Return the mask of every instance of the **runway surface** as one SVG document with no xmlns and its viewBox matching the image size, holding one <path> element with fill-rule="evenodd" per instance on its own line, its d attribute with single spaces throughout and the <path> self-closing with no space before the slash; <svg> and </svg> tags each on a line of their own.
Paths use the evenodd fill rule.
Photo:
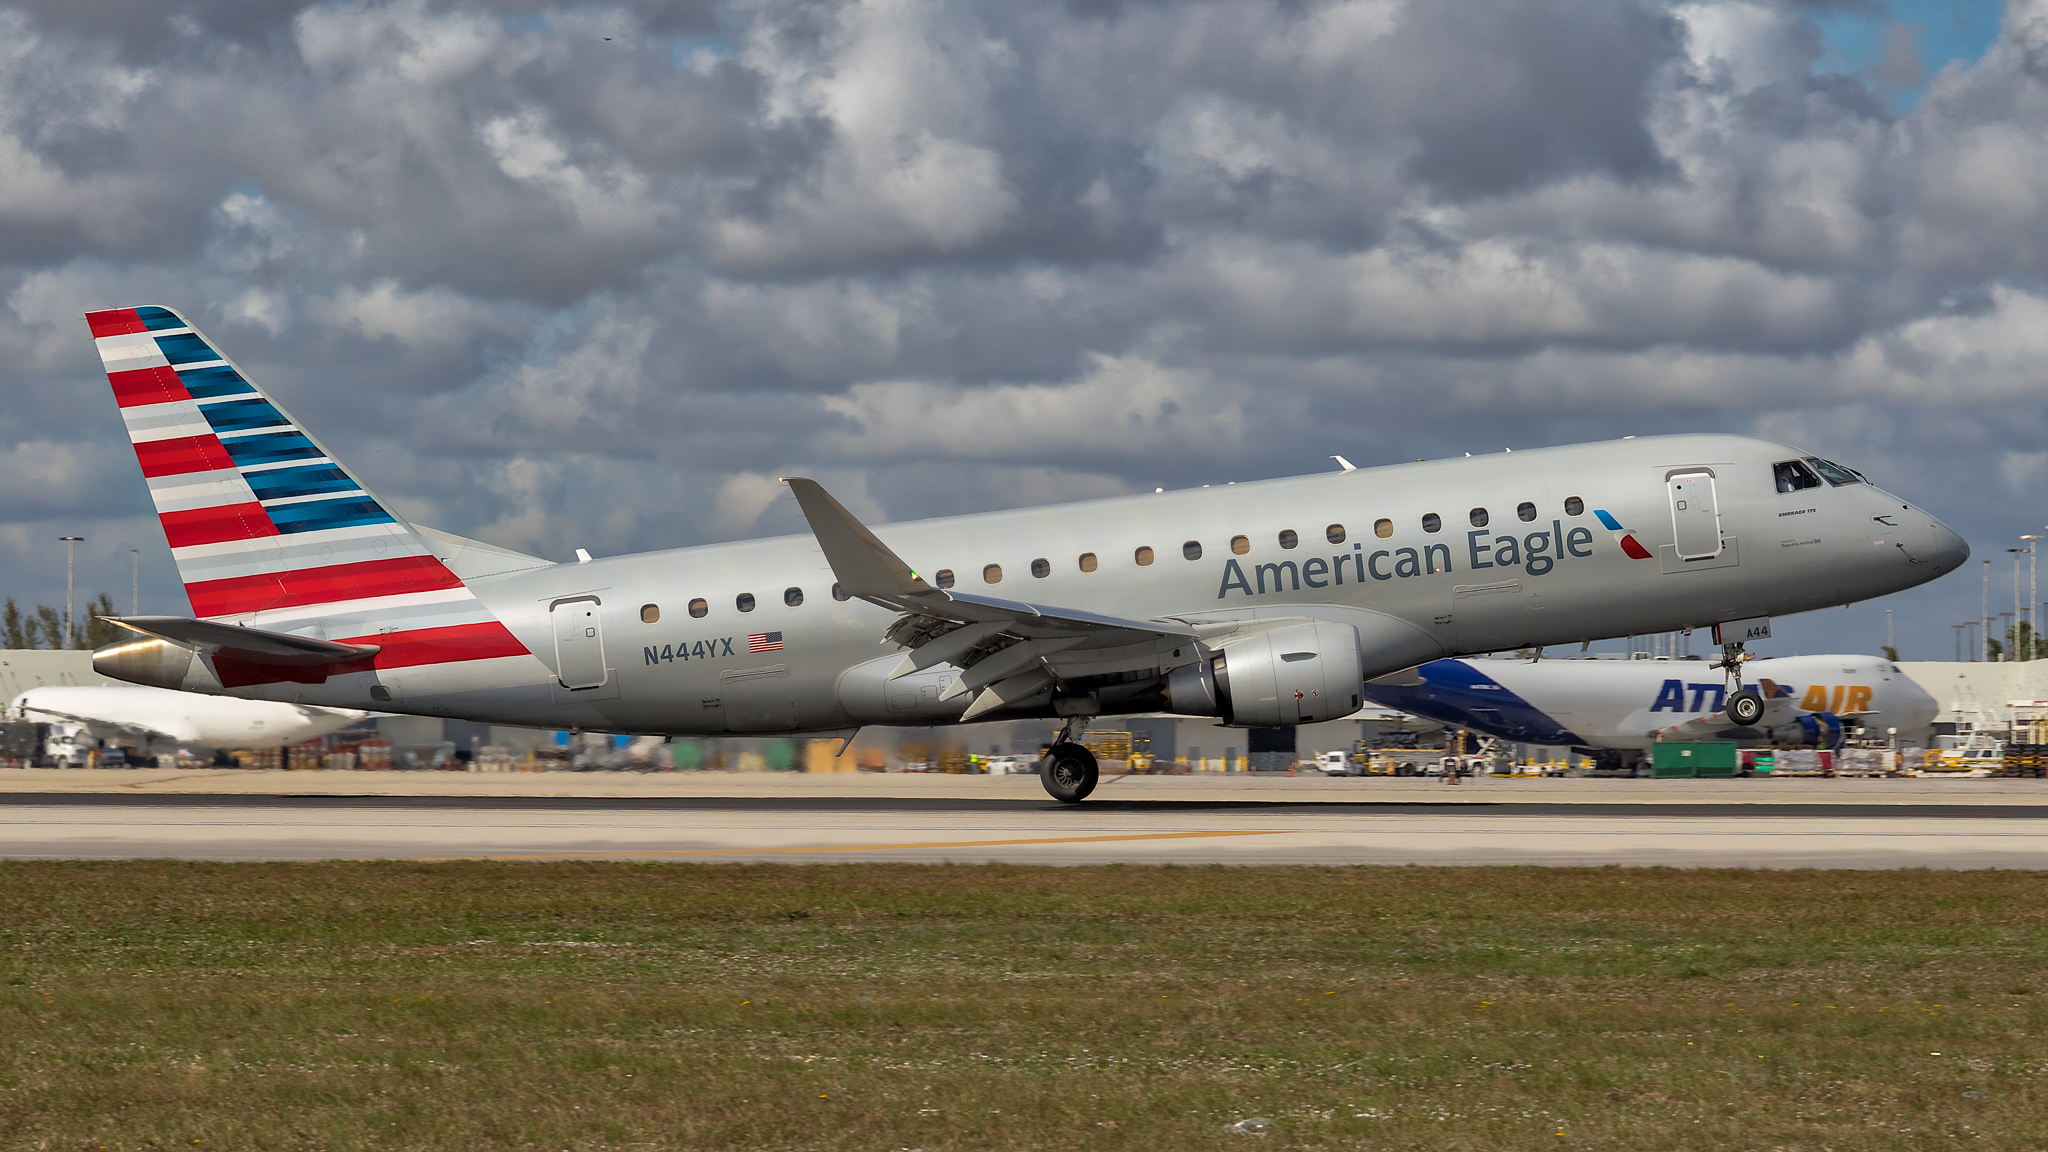
<svg viewBox="0 0 2048 1152">
<path fill-rule="evenodd" d="M 1028 778 L 903 779 L 840 777 L 630 779 L 596 785 L 539 777 L 494 782 L 489 794 L 472 779 L 443 777 L 444 795 L 423 794 L 421 779 L 404 779 L 406 795 L 226 793 L 211 776 L 205 792 L 110 788 L 100 773 L 79 781 L 0 779 L 35 790 L 0 791 L 0 856 L 11 858 L 348 859 L 609 859 L 786 862 L 892 861 L 1051 864 L 1581 864 L 1865 868 L 2048 868 L 2048 785 L 2040 781 L 1495 781 L 1456 788 L 1412 781 L 1132 778 L 1077 807 L 1055 804 Z M 244 786 L 277 787 L 302 774 L 243 775 Z"/>
</svg>

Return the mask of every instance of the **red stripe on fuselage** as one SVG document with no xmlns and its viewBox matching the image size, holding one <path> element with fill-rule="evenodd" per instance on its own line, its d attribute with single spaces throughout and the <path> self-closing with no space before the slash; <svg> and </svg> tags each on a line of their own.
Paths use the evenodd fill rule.
<svg viewBox="0 0 2048 1152">
<path fill-rule="evenodd" d="M 107 373 L 119 406 L 125 408 L 191 399 L 174 369 L 168 366 L 158 366 L 149 368 Z"/>
<path fill-rule="evenodd" d="M 139 442 L 133 446 L 144 475 L 149 478 L 233 469 L 236 463 L 216 436 L 205 435 L 174 437 L 162 440 Z"/>
<path fill-rule="evenodd" d="M 1621 545 L 1626 555 L 1636 560 L 1650 559 L 1652 554 L 1630 534 L 1624 534 L 1621 539 Z"/>
<path fill-rule="evenodd" d="M 259 502 L 246 503 L 164 513 L 160 515 L 169 544 L 173 548 L 275 536 L 280 534 Z"/>
<path fill-rule="evenodd" d="M 331 676 L 381 669 L 390 669 L 529 655 L 529 651 L 497 620 L 476 623 L 378 634 L 343 639 L 341 643 L 378 644 L 381 650 L 373 656 L 344 663 L 312 667 L 265 665 L 217 654 L 213 663 L 224 687 L 238 687 L 272 683 L 321 683 Z"/>
<path fill-rule="evenodd" d="M 94 338 L 108 336 L 142 333 L 149 330 L 134 308 L 96 311 L 85 315 Z"/>
<path fill-rule="evenodd" d="M 459 587 L 461 582 L 435 558 L 411 556 L 190 583 L 185 587 L 196 617 L 207 618 L 246 614 L 252 612 Z"/>
</svg>

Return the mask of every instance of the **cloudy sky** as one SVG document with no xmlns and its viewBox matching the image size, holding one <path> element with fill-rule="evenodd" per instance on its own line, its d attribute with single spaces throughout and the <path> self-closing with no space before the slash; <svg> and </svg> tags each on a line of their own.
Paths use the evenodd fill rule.
<svg viewBox="0 0 2048 1152">
<path fill-rule="evenodd" d="M 82 534 L 80 587 L 128 596 L 130 548 L 141 550 L 144 610 L 187 610 L 80 316 L 88 309 L 159 302 L 185 310 L 401 510 L 423 522 L 559 559 L 797 530 L 777 473 L 815 474 L 867 517 L 898 519 L 1316 471 L 1336 452 L 1362 464 L 1685 430 L 1749 431 L 1810 445 L 1943 516 L 1996 562 L 1992 610 L 2013 602 L 2006 546 L 2048 520 L 2048 3 L 1672 3 L 1564 0 L 1535 4 L 897 0 L 564 3 L 44 0 L 0 6 L 0 592 L 31 602 L 62 600 L 62 534 Z M 1888 601 L 1781 622 L 1780 651 L 1874 650 L 1891 607 L 1903 656 L 1946 659 L 1981 593 L 1976 570 Z"/>
</svg>

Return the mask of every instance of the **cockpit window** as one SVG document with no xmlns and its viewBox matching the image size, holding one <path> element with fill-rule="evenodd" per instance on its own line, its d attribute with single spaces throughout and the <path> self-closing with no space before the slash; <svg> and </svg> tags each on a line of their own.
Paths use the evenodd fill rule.
<svg viewBox="0 0 2048 1152">
<path fill-rule="evenodd" d="M 1774 475 L 1777 492 L 1788 493 L 1803 489 L 1821 487 L 1821 481 L 1806 465 L 1798 461 L 1787 461 L 1774 464 Z"/>
<path fill-rule="evenodd" d="M 1863 478 L 1853 470 L 1819 458 L 1808 457 L 1804 460 L 1834 487 L 1864 483 Z"/>
</svg>

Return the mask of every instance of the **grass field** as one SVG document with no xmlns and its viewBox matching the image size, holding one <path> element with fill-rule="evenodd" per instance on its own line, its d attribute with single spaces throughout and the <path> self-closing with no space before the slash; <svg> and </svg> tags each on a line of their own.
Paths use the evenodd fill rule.
<svg viewBox="0 0 2048 1152">
<path fill-rule="evenodd" d="M 2048 1147 L 2048 881 L 2042 874 L 1390 868 L 1308 869 L 333 863 L 256 865 L 0 862 L 0 1149 L 926 1149 L 1891 1149 Z M 1252 1115 L 1275 1121 L 1264 1137 L 1225 1130 Z"/>
</svg>

